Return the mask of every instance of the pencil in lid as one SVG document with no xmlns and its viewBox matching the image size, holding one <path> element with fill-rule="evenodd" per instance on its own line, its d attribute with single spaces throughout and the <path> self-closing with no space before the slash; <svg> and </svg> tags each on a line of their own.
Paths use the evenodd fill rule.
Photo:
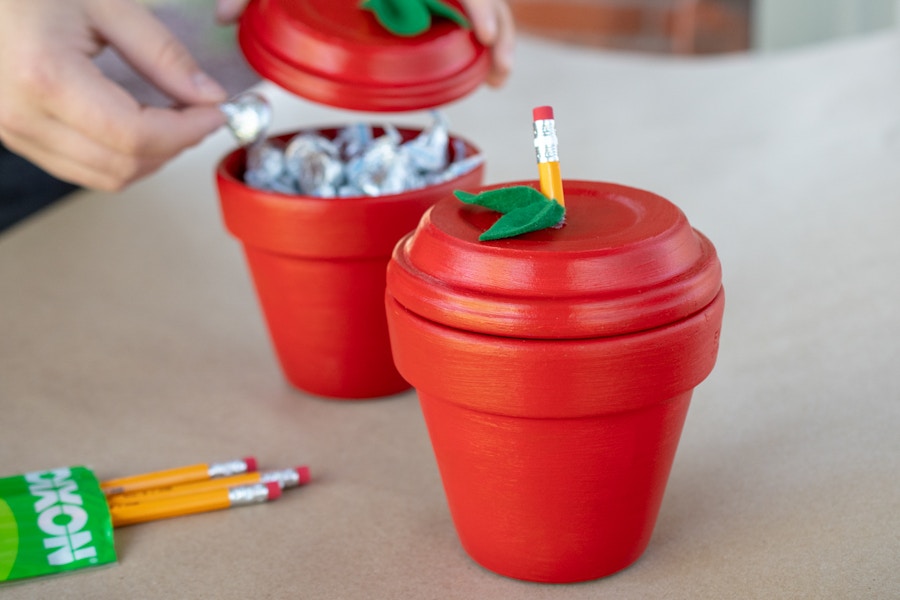
<svg viewBox="0 0 900 600">
<path fill-rule="evenodd" d="M 107 495 L 127 493 L 150 489 L 184 484 L 219 477 L 223 477 L 257 471 L 257 460 L 253 457 L 246 457 L 241 459 L 209 464 L 203 463 L 143 474 L 108 480 L 101 483 L 101 487 Z"/>
<path fill-rule="evenodd" d="M 166 498 L 133 504 L 111 505 L 110 510 L 113 526 L 119 527 L 152 521 L 261 503 L 277 499 L 282 495 L 282 488 L 276 481 L 209 490 L 195 494 Z"/>
<path fill-rule="evenodd" d="M 533 109 L 534 144 L 539 173 L 540 191 L 547 197 L 565 206 L 562 180 L 559 166 L 558 141 L 553 110 L 551 106 L 540 106 Z"/>
</svg>

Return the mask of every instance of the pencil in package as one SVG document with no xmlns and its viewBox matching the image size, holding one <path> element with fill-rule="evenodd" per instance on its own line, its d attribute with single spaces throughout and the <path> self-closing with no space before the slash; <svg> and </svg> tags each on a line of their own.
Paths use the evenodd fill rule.
<svg viewBox="0 0 900 600">
<path fill-rule="evenodd" d="M 0 478 L 0 582 L 67 572 L 116 562 L 111 515 L 99 481 L 91 470 L 81 465 Z"/>
</svg>

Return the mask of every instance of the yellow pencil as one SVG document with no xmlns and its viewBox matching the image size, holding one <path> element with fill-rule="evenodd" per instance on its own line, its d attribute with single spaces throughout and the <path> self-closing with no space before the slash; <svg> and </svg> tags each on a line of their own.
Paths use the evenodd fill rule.
<svg viewBox="0 0 900 600">
<path fill-rule="evenodd" d="M 539 179 L 541 192 L 550 199 L 557 201 L 560 205 L 565 206 L 562 180 L 559 166 L 558 145 L 553 109 L 549 106 L 541 106 L 533 109 L 534 141 L 536 156 L 539 172 Z"/>
<path fill-rule="evenodd" d="M 102 482 L 101 487 L 107 495 L 135 492 L 152 488 L 165 487 L 205 480 L 211 478 L 229 476 L 249 472 L 256 471 L 257 465 L 255 458 L 251 457 L 220 463 L 192 465 L 150 473 L 114 479 Z"/>
<path fill-rule="evenodd" d="M 107 495 L 107 503 L 111 506 L 128 505 L 161 500 L 180 496 L 191 495 L 212 490 L 261 483 L 276 482 L 283 489 L 299 486 L 309 482 L 310 478 L 309 467 L 301 466 L 297 468 L 263 472 L 259 471 L 224 477 L 218 477 L 185 484 L 154 488 L 133 492 Z"/>
<path fill-rule="evenodd" d="M 145 522 L 225 509 L 234 507 L 260 503 L 276 499 L 281 495 L 281 486 L 276 482 L 270 482 L 210 490 L 194 494 L 132 504 L 110 506 L 113 527 L 121 527 Z"/>
</svg>

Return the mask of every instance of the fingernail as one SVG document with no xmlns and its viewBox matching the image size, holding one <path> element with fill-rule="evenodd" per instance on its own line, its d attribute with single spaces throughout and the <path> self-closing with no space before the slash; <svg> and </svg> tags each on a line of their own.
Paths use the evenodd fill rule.
<svg viewBox="0 0 900 600">
<path fill-rule="evenodd" d="M 227 99 L 227 93 L 221 85 L 208 75 L 202 71 L 198 71 L 192 75 L 192 82 L 201 97 L 211 102 L 219 102 Z"/>
</svg>

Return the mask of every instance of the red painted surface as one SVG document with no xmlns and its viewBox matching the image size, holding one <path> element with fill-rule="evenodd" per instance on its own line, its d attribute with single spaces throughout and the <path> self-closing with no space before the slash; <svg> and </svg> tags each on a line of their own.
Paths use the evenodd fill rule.
<svg viewBox="0 0 900 600">
<path fill-rule="evenodd" d="M 381 26 L 370 11 L 361 9 L 359 0 L 252 0 L 240 20 L 239 42 L 250 65 L 264 77 L 298 95 L 317 102 L 342 108 L 367 111 L 409 111 L 440 106 L 471 92 L 483 82 L 490 68 L 489 54 L 470 30 L 463 29 L 446 19 L 435 19 L 430 29 L 418 37 L 396 37 Z M 451 0 L 451 4 L 461 9 L 459 2 Z"/>
<path fill-rule="evenodd" d="M 391 196 L 330 199 L 286 195 L 249 188 L 242 181 L 246 155 L 242 148 L 226 155 L 217 167 L 216 176 L 224 222 L 228 230 L 241 241 L 268 329 L 284 374 L 294 386 L 317 395 L 335 398 L 372 398 L 405 391 L 410 386 L 396 370 L 392 360 L 384 310 L 385 269 L 392 249 L 401 236 L 413 230 L 427 208 L 456 189 L 475 189 L 482 181 L 483 167 L 444 184 Z M 407 139 L 420 133 L 416 130 L 401 129 Z M 326 136 L 335 136 L 336 128 L 321 129 Z M 469 152 L 478 152 L 468 143 Z"/>
<path fill-rule="evenodd" d="M 567 225 L 497 242 L 479 243 L 475 238 L 497 215 L 450 200 L 437 203 L 413 234 L 401 241 L 388 268 L 386 306 L 395 362 L 400 372 L 417 389 L 457 532 L 467 552 L 480 564 L 503 575 L 521 579 L 561 583 L 601 578 L 631 565 L 646 548 L 656 520 L 693 388 L 712 371 L 716 358 L 724 304 L 720 267 L 710 242 L 690 227 L 680 210 L 657 195 L 613 184 L 567 181 Z M 592 311 L 576 309 L 592 300 Z M 495 310 L 501 323 L 491 322 Z"/>
<path fill-rule="evenodd" d="M 691 315 L 711 302 L 721 287 L 721 268 L 711 242 L 691 228 L 685 216 L 677 207 L 658 195 L 625 186 L 566 180 L 565 193 L 579 199 L 567 205 L 565 227 L 484 243 L 476 240 L 498 217 L 497 212 L 452 201 L 442 202 L 428 214 L 413 237 L 406 239 L 395 257 L 390 293 L 404 306 L 423 317 L 463 329 L 501 335 L 544 338 L 575 338 L 617 335 L 657 327 Z M 539 186 L 537 181 L 506 184 Z"/>
</svg>

